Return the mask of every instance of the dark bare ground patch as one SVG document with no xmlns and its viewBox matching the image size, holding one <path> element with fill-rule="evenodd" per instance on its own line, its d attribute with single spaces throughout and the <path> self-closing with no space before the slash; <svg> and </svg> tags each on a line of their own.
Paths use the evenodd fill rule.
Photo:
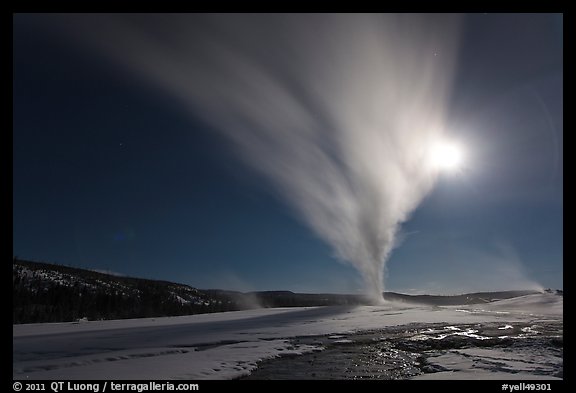
<svg viewBox="0 0 576 393">
<path fill-rule="evenodd" d="M 515 373 L 521 371 L 547 376 L 562 377 L 563 335 L 563 323 L 558 321 L 535 321 L 522 323 L 495 323 L 454 325 L 444 324 L 412 324 L 352 334 L 299 337 L 291 340 L 294 345 L 306 344 L 315 346 L 318 350 L 301 355 L 290 355 L 262 361 L 252 374 L 240 379 L 318 379 L 322 380 L 337 379 L 382 380 L 407 379 L 422 374 L 451 370 L 434 361 L 436 357 L 446 354 L 452 354 L 478 361 L 478 367 L 491 371 Z M 469 350 L 476 348 L 492 349 L 484 359 L 469 355 Z M 523 363 L 511 369 L 506 362 L 509 356 L 520 359 Z M 535 368 L 533 363 L 548 357 L 551 361 Z M 504 357 L 501 362 L 498 356 Z"/>
</svg>

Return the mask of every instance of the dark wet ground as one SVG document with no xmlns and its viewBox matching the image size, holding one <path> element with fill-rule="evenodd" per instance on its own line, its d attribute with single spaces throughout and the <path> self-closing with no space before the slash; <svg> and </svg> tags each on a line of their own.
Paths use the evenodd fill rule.
<svg viewBox="0 0 576 393">
<path fill-rule="evenodd" d="M 406 379 L 423 374 L 452 370 L 437 360 L 447 357 L 460 358 L 481 370 L 514 373 L 522 372 L 544 376 L 563 377 L 563 323 L 558 321 L 534 321 L 525 323 L 493 323 L 456 325 L 444 324 L 412 324 L 347 335 L 338 335 L 294 338 L 290 341 L 295 345 L 310 344 L 317 348 L 314 352 L 301 355 L 282 356 L 261 362 L 256 370 L 244 379 Z M 477 351 L 478 347 L 490 351 Z"/>
</svg>

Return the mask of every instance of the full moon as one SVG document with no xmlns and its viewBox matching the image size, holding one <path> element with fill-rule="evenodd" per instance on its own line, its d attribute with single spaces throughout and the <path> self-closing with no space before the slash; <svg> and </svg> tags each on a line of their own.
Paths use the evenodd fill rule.
<svg viewBox="0 0 576 393">
<path fill-rule="evenodd" d="M 461 147 L 456 142 L 443 141 L 432 146 L 430 150 L 430 164 L 434 169 L 448 171 L 454 171 L 460 169 L 463 161 L 463 152 Z"/>
</svg>

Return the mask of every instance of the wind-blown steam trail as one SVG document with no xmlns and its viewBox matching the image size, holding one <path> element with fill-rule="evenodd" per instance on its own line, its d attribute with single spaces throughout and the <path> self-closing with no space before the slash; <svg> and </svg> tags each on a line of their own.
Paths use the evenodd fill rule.
<svg viewBox="0 0 576 393">
<path fill-rule="evenodd" d="M 385 262 L 394 246 L 400 224 L 406 220 L 434 184 L 435 174 L 425 160 L 427 147 L 441 135 L 455 51 L 456 18 L 450 15 L 298 14 L 249 15 L 203 14 L 202 15 L 66 15 L 60 17 L 60 24 L 86 42 L 99 45 L 105 53 L 181 99 L 191 110 L 231 139 L 247 162 L 267 177 L 317 234 L 331 245 L 340 259 L 353 265 L 365 280 L 368 294 L 374 302 L 382 301 Z"/>
</svg>

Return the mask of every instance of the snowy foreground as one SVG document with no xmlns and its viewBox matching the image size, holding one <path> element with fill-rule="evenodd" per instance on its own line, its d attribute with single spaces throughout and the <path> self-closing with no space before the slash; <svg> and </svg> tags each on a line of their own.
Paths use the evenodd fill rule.
<svg viewBox="0 0 576 393">
<path fill-rule="evenodd" d="M 311 342 L 302 344 L 290 339 L 296 337 L 338 335 L 344 344 L 353 334 L 389 327 L 413 324 L 446 324 L 457 325 L 489 323 L 505 332 L 516 324 L 547 323 L 563 323 L 563 296 L 543 293 L 478 305 L 441 307 L 408 305 L 395 303 L 382 306 L 261 309 L 244 311 L 176 317 L 70 323 L 13 325 L 13 379 L 230 379 L 247 375 L 256 368 L 259 361 L 289 354 L 300 354 L 322 351 L 322 347 Z M 419 375 L 414 378 L 453 379 L 532 379 L 537 378 L 554 379 L 554 377 L 530 373 L 532 367 L 547 363 L 562 362 L 562 358 L 539 355 L 537 350 L 529 356 L 506 350 L 490 348 L 469 348 L 447 351 L 432 359 L 441 371 Z M 495 369 L 478 367 L 487 360 L 500 364 L 500 369 L 514 370 L 513 374 Z"/>
</svg>

